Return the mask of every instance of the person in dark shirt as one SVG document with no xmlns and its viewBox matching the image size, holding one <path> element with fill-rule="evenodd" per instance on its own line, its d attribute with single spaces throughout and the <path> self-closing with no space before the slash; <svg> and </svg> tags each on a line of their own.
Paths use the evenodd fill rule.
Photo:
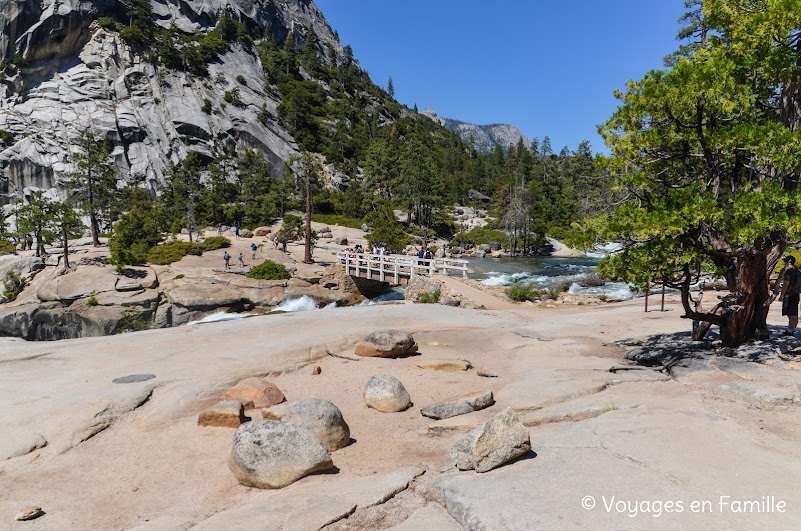
<svg viewBox="0 0 801 531">
<path fill-rule="evenodd" d="M 788 316 L 788 328 L 782 335 L 794 336 L 798 322 L 799 308 L 799 287 L 801 287 L 801 272 L 795 266 L 796 259 L 791 255 L 784 257 L 785 267 L 781 279 L 782 285 L 782 289 L 778 299 L 782 302 L 782 315 Z"/>
</svg>

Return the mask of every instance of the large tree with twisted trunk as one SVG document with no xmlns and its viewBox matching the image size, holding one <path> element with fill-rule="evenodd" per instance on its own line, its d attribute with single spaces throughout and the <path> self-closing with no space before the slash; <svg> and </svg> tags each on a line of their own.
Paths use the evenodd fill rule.
<svg viewBox="0 0 801 531">
<path fill-rule="evenodd" d="M 719 328 L 724 346 L 738 346 L 764 331 L 770 300 L 769 277 L 786 248 L 801 240 L 801 193 L 798 189 L 801 155 L 801 4 L 799 0 L 688 0 L 687 25 L 679 35 L 688 40 L 666 63 L 666 69 L 648 72 L 641 80 L 629 82 L 625 91 L 616 93 L 621 105 L 600 131 L 612 153 L 607 163 L 626 199 L 614 209 L 581 224 L 581 243 L 587 246 L 603 241 L 622 241 L 622 250 L 602 262 L 601 271 L 639 285 L 662 280 L 681 289 L 685 316 Z M 730 293 L 705 312 L 692 303 L 690 288 L 702 272 L 714 271 L 726 279 Z"/>
</svg>

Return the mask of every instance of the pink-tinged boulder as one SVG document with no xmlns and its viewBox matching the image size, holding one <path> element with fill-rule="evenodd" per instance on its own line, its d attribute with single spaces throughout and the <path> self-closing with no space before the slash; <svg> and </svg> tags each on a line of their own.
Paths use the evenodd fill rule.
<svg viewBox="0 0 801 531">
<path fill-rule="evenodd" d="M 252 377 L 242 380 L 225 393 L 225 400 L 235 400 L 241 402 L 246 410 L 257 408 L 268 408 L 274 405 L 286 401 L 285 396 L 277 386 L 265 379 L 256 377 Z"/>
</svg>

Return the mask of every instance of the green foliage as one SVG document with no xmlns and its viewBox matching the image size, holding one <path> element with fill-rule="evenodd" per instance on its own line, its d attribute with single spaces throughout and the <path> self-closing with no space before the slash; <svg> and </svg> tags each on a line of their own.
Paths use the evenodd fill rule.
<svg viewBox="0 0 801 531">
<path fill-rule="evenodd" d="M 499 242 L 503 247 L 508 248 L 509 242 L 508 236 L 503 232 L 499 230 L 491 229 L 484 227 L 475 227 L 467 232 L 456 234 L 451 241 L 451 246 L 462 246 L 466 244 L 478 245 L 487 244 L 494 242 Z"/>
<path fill-rule="evenodd" d="M 370 232 L 367 236 L 368 245 L 382 245 L 387 247 L 392 251 L 397 252 L 405 250 L 410 240 L 403 227 L 396 219 L 393 211 L 391 207 L 388 203 L 384 203 L 381 207 L 367 215 L 367 223 L 370 228 Z"/>
<path fill-rule="evenodd" d="M 173 241 L 152 247 L 147 254 L 147 262 L 152 264 L 165 265 L 178 261 L 188 255 L 201 255 L 204 249 L 203 246 L 193 242 Z"/>
<path fill-rule="evenodd" d="M 213 237 L 208 237 L 203 241 L 202 246 L 204 251 L 208 251 L 215 250 L 222 248 L 227 248 L 231 246 L 231 242 L 228 238 L 221 236 L 211 236 Z"/>
<path fill-rule="evenodd" d="M 0 141 L 1 141 L 6 144 L 10 144 L 13 143 L 14 137 L 13 133 L 10 132 L 5 130 L 0 129 Z"/>
<path fill-rule="evenodd" d="M 300 240 L 304 238 L 304 227 L 303 220 L 298 216 L 291 214 L 286 214 L 283 218 L 283 224 L 277 235 L 280 240 L 295 241 Z"/>
<path fill-rule="evenodd" d="M 9 301 L 15 300 L 19 294 L 23 291 L 27 283 L 24 277 L 16 270 L 11 269 L 6 272 L 4 279 L 4 285 L 3 296 Z"/>
<path fill-rule="evenodd" d="M 203 103 L 201 107 L 201 111 L 209 115 L 212 111 L 212 104 L 210 100 L 206 98 L 204 98 Z"/>
<path fill-rule="evenodd" d="M 246 276 L 249 278 L 267 280 L 279 280 L 291 278 L 291 275 L 287 269 L 282 265 L 270 260 L 265 260 L 264 262 L 253 267 L 247 272 Z"/>
<path fill-rule="evenodd" d="M 242 85 L 245 86 L 247 85 L 247 82 L 244 76 L 240 74 L 236 76 L 236 81 Z"/>
<path fill-rule="evenodd" d="M 185 275 L 183 274 L 179 274 L 174 277 L 174 280 L 179 280 L 185 278 Z"/>
<path fill-rule="evenodd" d="M 434 304 L 439 302 L 441 295 L 441 291 L 438 287 L 435 291 L 425 291 L 421 293 L 417 302 L 425 304 Z"/>
<path fill-rule="evenodd" d="M 97 21 L 99 26 L 104 29 L 118 31 L 117 23 L 113 18 L 107 17 L 100 17 Z"/>
<path fill-rule="evenodd" d="M 232 105 L 239 106 L 242 104 L 239 88 L 233 88 L 233 89 L 224 93 L 224 101 Z"/>
<path fill-rule="evenodd" d="M 93 295 L 87 299 L 87 306 L 92 307 L 96 306 L 99 304 L 97 298 Z"/>
<path fill-rule="evenodd" d="M 339 214 L 312 214 L 312 221 L 330 225 L 334 225 L 358 229 L 365 223 L 362 219 L 352 218 Z"/>
<path fill-rule="evenodd" d="M 151 248 L 161 242 L 163 238 L 159 223 L 159 216 L 154 214 L 154 205 L 145 202 L 141 205 L 134 205 L 128 212 L 123 214 L 114 226 L 114 230 L 110 242 L 111 262 L 119 266 L 143 264 L 147 262 L 148 253 Z"/>
<path fill-rule="evenodd" d="M 505 289 L 506 295 L 511 299 L 518 302 L 539 300 L 543 296 L 543 292 L 537 289 L 531 284 L 516 283 L 510 286 Z"/>
</svg>

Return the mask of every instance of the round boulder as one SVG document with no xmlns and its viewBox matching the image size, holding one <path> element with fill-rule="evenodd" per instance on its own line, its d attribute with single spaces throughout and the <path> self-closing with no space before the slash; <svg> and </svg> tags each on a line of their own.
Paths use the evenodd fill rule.
<svg viewBox="0 0 801 531">
<path fill-rule="evenodd" d="M 355 348 L 355 354 L 359 356 L 368 357 L 395 357 L 406 354 L 412 354 L 418 351 L 418 347 L 411 334 L 405 331 L 393 329 L 377 330 L 369 335 L 358 343 Z"/>
<path fill-rule="evenodd" d="M 396 378 L 390 375 L 380 374 L 372 377 L 367 383 L 364 390 L 363 395 L 365 403 L 368 407 L 387 413 L 404 411 L 409 408 L 412 404 L 409 393 L 401 382 Z"/>
<path fill-rule="evenodd" d="M 339 236 L 334 239 L 335 244 L 340 245 L 348 245 L 348 240 L 347 238 L 343 236 Z"/>
<path fill-rule="evenodd" d="M 238 428 L 234 435 L 232 451 L 228 461 L 229 467 L 241 485 L 259 488 L 282 488 L 309 474 L 333 468 L 333 463 L 327 450 L 316 436 L 309 430 L 300 426 L 273 421 L 248 422 Z"/>
<path fill-rule="evenodd" d="M 328 450 L 332 452 L 348 445 L 350 437 L 350 430 L 339 409 L 332 403 L 326 400 L 318 399 L 307 399 L 293 402 L 286 407 L 280 422 L 305 428 L 314 433 Z"/>
</svg>

